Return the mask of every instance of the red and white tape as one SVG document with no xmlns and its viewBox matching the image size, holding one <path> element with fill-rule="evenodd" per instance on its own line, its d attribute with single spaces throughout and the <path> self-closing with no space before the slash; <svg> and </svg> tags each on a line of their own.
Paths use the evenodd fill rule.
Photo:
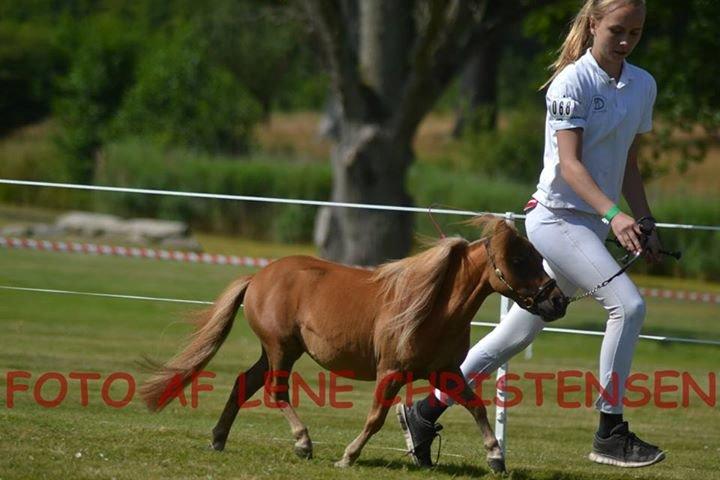
<svg viewBox="0 0 720 480">
<path fill-rule="evenodd" d="M 146 248 L 100 245 L 72 242 L 40 240 L 21 238 L 12 238 L 0 237 L 0 247 L 19 249 L 28 249 L 58 252 L 79 253 L 112 256 L 128 257 L 185 262 L 219 265 L 227 265 L 256 267 L 261 268 L 271 263 L 272 259 L 241 256 L 201 253 L 150 249 Z"/>
<path fill-rule="evenodd" d="M 101 245 L 74 242 L 70 242 L 0 237 L 0 247 L 19 249 L 28 249 L 58 252 L 65 252 L 151 259 L 219 265 L 228 265 L 254 267 L 261 268 L 271 263 L 273 259 L 252 257 L 177 251 L 159 250 L 144 248 Z M 720 294 L 703 292 L 648 288 L 639 288 L 641 294 L 647 297 L 720 304 Z"/>
<path fill-rule="evenodd" d="M 720 304 L 720 294 L 698 292 L 692 291 L 673 290 L 649 288 L 639 288 L 640 293 L 644 296 L 658 298 L 693 301 L 708 303 L 715 303 Z"/>
</svg>

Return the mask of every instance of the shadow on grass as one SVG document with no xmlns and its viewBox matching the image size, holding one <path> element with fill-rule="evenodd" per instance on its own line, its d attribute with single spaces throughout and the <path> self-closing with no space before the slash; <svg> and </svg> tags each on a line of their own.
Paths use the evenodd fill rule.
<svg viewBox="0 0 720 480">
<path fill-rule="evenodd" d="M 614 480 L 634 477 L 626 472 L 583 473 L 563 471 L 545 470 L 540 472 L 519 468 L 511 469 L 504 475 L 492 473 L 489 469 L 475 464 L 463 462 L 458 464 L 445 464 L 441 463 L 430 469 L 419 467 L 402 460 L 358 459 L 356 464 L 363 467 L 380 468 L 396 471 L 405 471 L 409 473 L 417 472 L 423 474 L 446 475 L 450 478 L 460 478 L 464 477 L 477 478 L 487 478 L 513 480 Z"/>
<path fill-rule="evenodd" d="M 622 472 L 586 473 L 568 472 L 548 470 L 540 472 L 523 469 L 513 469 L 506 478 L 509 480 L 613 480 L 638 478 L 627 472 Z"/>
<path fill-rule="evenodd" d="M 430 472 L 438 474 L 445 474 L 451 477 L 460 477 L 464 476 L 473 477 L 481 477 L 490 473 L 489 469 L 483 468 L 473 464 L 468 463 L 454 464 L 444 464 L 440 463 L 431 469 L 420 467 L 406 461 L 398 460 L 364 459 L 358 459 L 356 464 L 365 467 L 378 467 L 393 470 L 406 470 L 409 472 L 419 472 L 423 473 Z"/>
</svg>

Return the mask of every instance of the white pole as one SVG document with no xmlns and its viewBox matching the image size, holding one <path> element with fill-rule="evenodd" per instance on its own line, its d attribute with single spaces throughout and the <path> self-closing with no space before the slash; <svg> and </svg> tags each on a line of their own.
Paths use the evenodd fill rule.
<svg viewBox="0 0 720 480">
<path fill-rule="evenodd" d="M 498 388 L 496 392 L 497 402 L 496 410 L 495 433 L 497 439 L 498 439 L 503 456 L 505 456 L 506 450 L 506 436 L 507 414 L 505 406 L 507 398 L 506 393 L 504 388 Z M 500 307 L 500 320 L 501 323 L 511 308 L 512 302 L 509 298 L 502 296 Z M 498 368 L 497 373 L 497 379 L 504 382 L 509 366 L 507 362 Z M 506 212 L 505 217 L 508 222 L 514 224 L 515 216 L 513 212 Z"/>
<path fill-rule="evenodd" d="M 496 392 L 497 402 L 496 410 L 495 431 L 496 438 L 498 439 L 503 456 L 505 456 L 506 446 L 506 436 L 507 414 L 505 403 L 508 399 L 504 389 L 498 388 Z M 500 320 L 502 321 L 513 303 L 508 297 L 501 297 L 500 316 Z M 497 380 L 503 379 L 507 373 L 510 364 L 506 363 L 497 368 Z"/>
</svg>

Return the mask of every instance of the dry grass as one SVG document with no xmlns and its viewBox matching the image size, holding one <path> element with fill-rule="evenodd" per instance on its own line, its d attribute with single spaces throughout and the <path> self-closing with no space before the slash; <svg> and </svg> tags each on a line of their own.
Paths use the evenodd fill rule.
<svg viewBox="0 0 720 480">
<path fill-rule="evenodd" d="M 296 113 L 274 113 L 268 121 L 257 126 L 255 132 L 255 137 L 262 150 L 271 153 L 296 155 L 305 159 L 326 160 L 329 156 L 332 144 L 329 140 L 320 137 L 318 133 L 318 126 L 322 118 L 322 114 L 317 112 L 300 112 Z M 457 142 L 451 136 L 454 119 L 452 114 L 443 113 L 430 115 L 423 121 L 415 138 L 414 147 L 419 155 L 430 157 L 446 154 L 448 149 L 454 149 Z"/>
<path fill-rule="evenodd" d="M 255 138 L 262 150 L 271 154 L 288 155 L 307 160 L 326 160 L 329 156 L 331 144 L 328 140 L 321 138 L 318 132 L 318 127 L 322 114 L 315 112 L 297 112 L 299 113 L 273 114 L 268 121 L 258 125 L 255 130 Z"/>
<path fill-rule="evenodd" d="M 261 148 L 266 151 L 279 154 L 291 154 L 305 160 L 325 161 L 329 157 L 331 144 L 328 140 L 319 137 L 317 128 L 322 115 L 316 112 L 300 112 L 302 113 L 274 114 L 268 122 L 257 127 L 256 138 Z M 704 162 L 691 165 L 686 173 L 681 175 L 672 172 L 651 182 L 649 188 L 661 194 L 691 194 L 702 195 L 720 193 L 720 146 L 716 145 L 710 148 Z M 414 147 L 419 160 L 423 162 L 430 162 L 439 157 L 454 157 L 461 154 L 458 141 L 452 138 L 452 130 L 455 116 L 451 113 L 434 113 L 427 116 L 421 124 L 414 141 Z M 500 122 L 502 128 L 503 123 L 502 118 Z"/>
<path fill-rule="evenodd" d="M 669 195 L 670 194 L 712 195 L 716 196 L 720 194 L 720 146 L 716 145 L 709 148 L 708 153 L 704 161 L 699 164 L 692 164 L 684 174 L 679 174 L 672 172 L 651 182 L 651 187 Z"/>
</svg>

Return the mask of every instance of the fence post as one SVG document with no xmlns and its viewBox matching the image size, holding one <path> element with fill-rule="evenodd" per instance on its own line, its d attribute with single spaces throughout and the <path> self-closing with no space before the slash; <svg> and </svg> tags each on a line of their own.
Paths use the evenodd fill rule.
<svg viewBox="0 0 720 480">
<path fill-rule="evenodd" d="M 497 388 L 496 393 L 497 400 L 496 406 L 495 435 L 499 442 L 501 450 L 504 457 L 506 452 L 506 439 L 507 435 L 506 428 L 507 424 L 506 397 L 506 392 L 504 388 Z M 511 308 L 512 302 L 509 298 L 502 296 L 500 307 L 500 321 L 501 323 Z M 497 387 L 503 387 L 509 366 L 508 361 L 498 368 L 497 373 L 497 378 L 499 382 Z M 513 212 L 506 212 L 505 219 L 514 225 L 515 217 Z"/>
</svg>

